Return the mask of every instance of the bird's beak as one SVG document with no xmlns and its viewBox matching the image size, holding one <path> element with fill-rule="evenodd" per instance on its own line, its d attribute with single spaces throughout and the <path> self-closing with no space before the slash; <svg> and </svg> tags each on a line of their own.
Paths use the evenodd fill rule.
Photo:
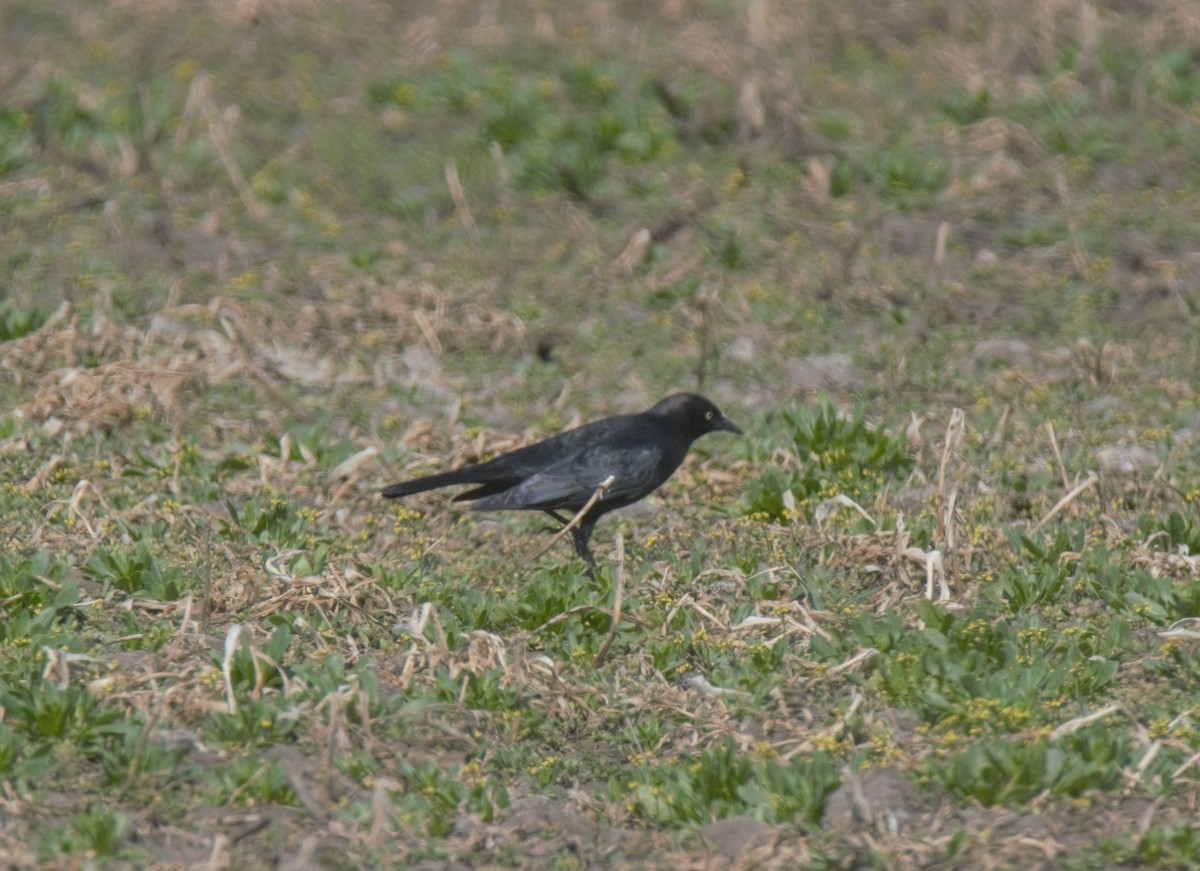
<svg viewBox="0 0 1200 871">
<path fill-rule="evenodd" d="M 742 434 L 743 431 L 726 416 L 722 413 L 712 424 L 712 429 L 729 431 L 736 434 Z"/>
</svg>

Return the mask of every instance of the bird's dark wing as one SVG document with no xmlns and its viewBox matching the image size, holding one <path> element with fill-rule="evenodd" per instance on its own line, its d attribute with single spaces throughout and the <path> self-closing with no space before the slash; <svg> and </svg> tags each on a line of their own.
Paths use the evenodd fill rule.
<svg viewBox="0 0 1200 871">
<path fill-rule="evenodd" d="M 666 477 L 661 472 L 664 453 L 661 446 L 653 442 L 631 443 L 617 443 L 591 445 L 579 453 L 539 471 L 502 492 L 486 495 L 474 503 L 473 508 L 480 510 L 529 509 L 549 510 L 558 508 L 576 510 L 582 508 L 600 485 L 610 476 L 614 477 L 600 504 L 611 508 L 637 501 L 659 486 Z"/>
<path fill-rule="evenodd" d="M 391 485 L 382 491 L 384 498 L 398 498 L 443 487 L 461 484 L 480 485 L 455 496 L 455 501 L 469 500 L 505 491 L 542 469 L 566 458 L 578 439 L 575 430 L 501 455 L 489 461 L 466 466 L 456 470 L 422 477 Z"/>
<path fill-rule="evenodd" d="M 602 419 L 502 455 L 486 462 L 390 485 L 381 492 L 385 498 L 399 498 L 425 491 L 458 484 L 473 484 L 478 486 L 454 496 L 455 501 L 472 500 L 499 494 L 538 474 L 589 451 L 595 446 L 617 441 L 625 442 L 637 428 L 635 415 Z"/>
</svg>

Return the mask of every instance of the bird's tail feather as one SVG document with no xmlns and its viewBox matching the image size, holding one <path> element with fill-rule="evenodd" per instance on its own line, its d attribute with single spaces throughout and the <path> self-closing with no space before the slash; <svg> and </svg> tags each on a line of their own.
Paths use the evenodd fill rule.
<svg viewBox="0 0 1200 871">
<path fill-rule="evenodd" d="M 448 472 L 431 475 L 393 484 L 380 491 L 385 498 L 395 499 L 459 483 L 471 483 L 470 477 L 462 473 L 466 470 L 457 470 Z"/>
</svg>

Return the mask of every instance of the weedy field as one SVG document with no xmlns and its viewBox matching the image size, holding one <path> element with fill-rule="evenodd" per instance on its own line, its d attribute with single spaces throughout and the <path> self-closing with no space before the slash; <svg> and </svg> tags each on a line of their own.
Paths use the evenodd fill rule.
<svg viewBox="0 0 1200 871">
<path fill-rule="evenodd" d="M 1200 9 L 1190 0 L 988 0 L 958 5 L 911 0 L 754 0 L 206 3 L 51 0 L 0 9 L 0 475 L 0 864 L 10 868 L 1173 868 L 1199 865 L 1200 405 Z M 702 389 L 747 432 L 706 438 L 660 494 L 599 525 L 597 580 L 534 517 L 466 513 L 436 493 L 385 505 L 382 485 L 487 456 L 605 414 L 640 410 L 675 389 Z"/>
</svg>

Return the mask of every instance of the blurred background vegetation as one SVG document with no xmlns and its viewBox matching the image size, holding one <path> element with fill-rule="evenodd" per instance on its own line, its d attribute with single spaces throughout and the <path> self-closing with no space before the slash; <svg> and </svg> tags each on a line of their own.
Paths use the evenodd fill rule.
<svg viewBox="0 0 1200 871">
<path fill-rule="evenodd" d="M 1015 868 L 1197 863 L 1194 637 L 1200 413 L 1200 9 L 1193 0 L 991 0 L 954 4 L 912 0 L 476 0 L 215 2 L 51 0 L 0 4 L 0 326 L 1 474 L 0 774 L 6 797 L 0 851 L 17 868 L 96 860 L 168 867 L 360 867 L 470 856 L 519 868 L 615 861 L 683 868 L 750 854 L 764 831 L 776 840 L 764 867 L 961 867 L 1003 855 Z M 673 389 L 704 389 L 749 433 L 743 440 L 705 440 L 666 493 L 612 524 L 628 541 L 626 616 L 607 664 L 596 651 L 610 627 L 615 566 L 592 587 L 557 550 L 532 564 L 525 520 L 461 520 L 435 500 L 384 509 L 379 485 L 478 457 L 602 414 L 643 409 Z M 569 838 L 530 838 L 544 824 Z"/>
</svg>

